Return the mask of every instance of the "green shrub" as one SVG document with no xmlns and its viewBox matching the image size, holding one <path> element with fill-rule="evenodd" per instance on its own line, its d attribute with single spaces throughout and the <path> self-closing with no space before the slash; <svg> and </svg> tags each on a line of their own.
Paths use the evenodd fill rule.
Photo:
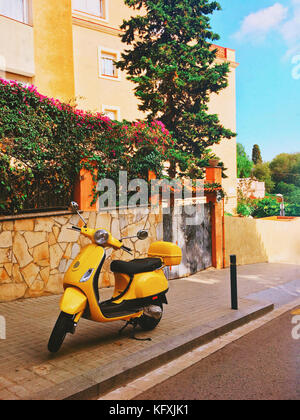
<svg viewBox="0 0 300 420">
<path fill-rule="evenodd" d="M 276 196 L 269 196 L 263 199 L 247 200 L 240 200 L 237 207 L 237 213 L 243 216 L 247 217 L 251 216 L 255 218 L 262 218 L 280 215 L 280 203 L 277 202 Z M 285 202 L 285 215 L 288 216 L 300 217 L 300 202 Z"/>
<path fill-rule="evenodd" d="M 174 144 L 170 134 L 161 122 L 155 121 L 149 123 L 141 122 L 121 122 L 113 121 L 99 113 L 84 112 L 52 98 L 39 94 L 34 86 L 27 87 L 16 82 L 0 79 L 0 212 L 9 214 L 19 212 L 37 203 L 35 195 L 42 189 L 45 197 L 49 192 L 54 203 L 62 197 L 69 197 L 72 193 L 76 177 L 81 167 L 91 168 L 95 163 L 98 170 L 98 179 L 107 178 L 118 179 L 118 170 L 128 171 L 128 178 L 140 177 L 147 179 L 149 169 L 160 175 L 164 164 Z"/>
<path fill-rule="evenodd" d="M 253 218 L 261 218 L 268 217 L 276 215 L 280 215 L 280 205 L 277 201 L 276 198 L 270 197 L 266 197 L 266 198 L 259 200 L 254 200 L 254 208 L 252 214 Z"/>
<path fill-rule="evenodd" d="M 253 209 L 252 216 L 255 218 L 261 218 L 273 216 L 280 216 L 280 203 L 278 203 L 276 197 L 267 197 L 261 200 L 255 200 L 254 211 Z M 288 216 L 300 217 L 300 203 L 293 203 L 285 202 L 285 215 Z"/>
<path fill-rule="evenodd" d="M 285 208 L 286 206 L 286 216 L 289 216 L 300 217 L 300 204 L 299 202 L 297 203 L 286 203 Z"/>
<path fill-rule="evenodd" d="M 242 216 L 248 217 L 252 215 L 254 208 L 252 206 L 245 202 L 239 202 L 237 208 L 237 213 Z"/>
</svg>

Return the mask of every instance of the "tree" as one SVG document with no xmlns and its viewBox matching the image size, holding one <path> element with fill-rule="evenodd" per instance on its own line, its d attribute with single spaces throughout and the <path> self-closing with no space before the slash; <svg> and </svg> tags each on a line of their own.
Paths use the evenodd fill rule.
<svg viewBox="0 0 300 420">
<path fill-rule="evenodd" d="M 251 175 L 253 167 L 253 163 L 250 159 L 246 153 L 244 146 L 240 143 L 237 143 L 237 174 L 238 178 L 249 178 Z"/>
<path fill-rule="evenodd" d="M 140 101 L 139 109 L 146 113 L 149 120 L 159 118 L 175 138 L 177 147 L 171 159 L 169 174 L 173 178 L 176 174 L 176 161 L 187 170 L 192 156 L 193 162 L 193 168 L 202 166 L 208 159 L 207 147 L 220 142 L 223 138 L 230 139 L 236 135 L 230 130 L 223 127 L 217 115 L 209 114 L 208 109 L 211 94 L 218 93 L 228 85 L 228 79 L 229 67 L 228 63 L 216 63 L 216 52 L 211 43 L 220 37 L 212 31 L 210 24 L 210 16 L 214 11 L 222 9 L 217 1 L 203 0 L 124 0 L 127 5 L 138 10 L 145 9 L 147 14 L 135 16 L 124 22 L 121 28 L 124 32 L 121 40 L 131 47 L 123 53 L 117 66 L 128 73 L 128 79 L 136 84 L 135 94 Z"/>
<path fill-rule="evenodd" d="M 272 177 L 273 181 L 277 184 L 283 182 L 289 184 L 293 184 L 300 187 L 300 153 L 289 154 L 287 153 L 283 153 L 278 155 L 274 158 L 270 164 L 270 168 L 272 172 Z"/>
<path fill-rule="evenodd" d="M 259 145 L 255 144 L 253 147 L 252 152 L 252 160 L 255 165 L 260 164 L 264 163 L 263 162 Z"/>
<path fill-rule="evenodd" d="M 272 175 L 268 161 L 263 163 L 260 163 L 256 164 L 254 168 L 252 173 L 254 177 L 260 181 L 265 182 L 266 192 L 271 193 L 274 188 L 275 184 L 273 180 L 272 179 Z"/>
<path fill-rule="evenodd" d="M 270 164 L 270 168 L 272 175 L 272 179 L 275 184 L 274 190 L 276 193 L 280 193 L 284 195 L 285 200 L 290 206 L 291 215 L 296 216 L 300 216 L 300 153 L 295 153 L 291 154 L 283 153 L 278 155 L 274 158 Z"/>
</svg>

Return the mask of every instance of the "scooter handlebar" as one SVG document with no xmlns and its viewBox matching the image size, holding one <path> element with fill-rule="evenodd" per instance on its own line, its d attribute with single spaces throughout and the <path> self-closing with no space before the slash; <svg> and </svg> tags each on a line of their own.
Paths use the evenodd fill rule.
<svg viewBox="0 0 300 420">
<path fill-rule="evenodd" d="M 121 249 L 122 249 L 128 253 L 132 255 L 132 249 L 123 245 L 122 244 Z"/>
<path fill-rule="evenodd" d="M 69 229 L 75 230 L 81 232 L 81 228 L 76 226 L 73 226 Z"/>
<path fill-rule="evenodd" d="M 132 255 L 132 251 L 129 247 L 124 246 L 122 242 L 113 237 L 111 233 L 107 232 L 108 236 L 106 244 L 106 246 L 110 246 L 114 248 L 115 249 L 122 249 Z M 80 232 L 91 239 L 91 240 L 95 241 L 95 240 L 94 236 L 96 231 L 98 230 L 86 228 L 88 227 L 81 228 L 77 226 L 72 226 L 68 229 L 74 230 Z"/>
</svg>

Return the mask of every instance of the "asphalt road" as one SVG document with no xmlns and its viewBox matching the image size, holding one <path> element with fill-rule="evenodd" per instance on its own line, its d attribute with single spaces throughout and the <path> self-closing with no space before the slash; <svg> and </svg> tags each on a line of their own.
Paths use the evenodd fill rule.
<svg viewBox="0 0 300 420">
<path fill-rule="evenodd" d="M 292 337 L 292 329 L 296 327 L 292 322 L 293 315 L 288 312 L 227 346 L 185 370 L 134 398 L 136 400 L 252 400 L 300 400 L 300 338 L 297 340 Z"/>
</svg>

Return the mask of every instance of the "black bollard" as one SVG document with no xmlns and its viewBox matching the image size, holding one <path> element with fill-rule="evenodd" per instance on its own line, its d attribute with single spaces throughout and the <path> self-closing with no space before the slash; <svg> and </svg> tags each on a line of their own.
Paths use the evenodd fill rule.
<svg viewBox="0 0 300 420">
<path fill-rule="evenodd" d="M 231 305 L 233 310 L 238 310 L 238 302 L 237 283 L 237 272 L 236 255 L 231 255 L 230 258 L 230 266 L 231 286 Z"/>
</svg>

